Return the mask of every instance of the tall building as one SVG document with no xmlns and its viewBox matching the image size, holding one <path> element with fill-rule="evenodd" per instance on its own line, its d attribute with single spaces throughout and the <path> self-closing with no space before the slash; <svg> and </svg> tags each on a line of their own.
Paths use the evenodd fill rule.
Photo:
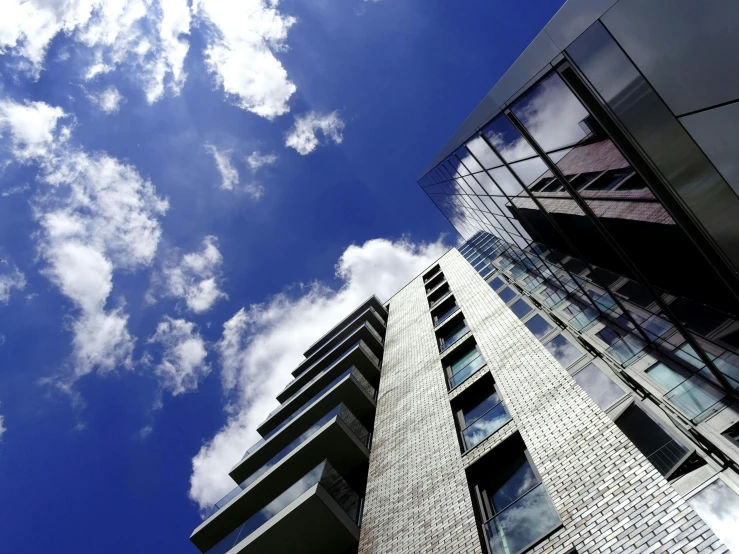
<svg viewBox="0 0 739 554">
<path fill-rule="evenodd" d="M 592 552 L 739 552 L 739 198 L 739 124 L 739 5 L 724 1 L 656 0 L 569 0 L 457 131 L 418 182 L 465 239 L 385 303 L 372 296 L 311 347 L 278 398 L 279 406 L 258 429 L 262 437 L 229 472 L 236 485 L 192 534 L 191 541 L 205 554 L 291 553 L 360 554 L 410 553 L 561 554 Z"/>
</svg>

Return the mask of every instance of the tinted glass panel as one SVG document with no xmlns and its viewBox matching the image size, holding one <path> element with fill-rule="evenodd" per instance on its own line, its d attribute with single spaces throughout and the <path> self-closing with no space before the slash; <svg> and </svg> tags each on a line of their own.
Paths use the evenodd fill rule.
<svg viewBox="0 0 739 554">
<path fill-rule="evenodd" d="M 534 151 L 528 143 L 523 138 L 510 121 L 504 116 L 499 116 L 485 127 L 482 129 L 482 133 L 501 155 L 508 162 L 517 160 L 535 155 Z"/>
<path fill-rule="evenodd" d="M 562 335 L 557 335 L 554 339 L 545 345 L 545 347 L 559 362 L 565 368 L 569 366 L 582 357 L 582 353 L 574 346 Z"/>
<path fill-rule="evenodd" d="M 574 376 L 575 380 L 595 402 L 601 409 L 606 410 L 626 394 L 618 385 L 617 385 L 594 364 L 590 364 Z"/>
<path fill-rule="evenodd" d="M 510 306 L 510 308 L 516 316 L 520 319 L 529 313 L 532 309 L 530 305 L 523 299 L 520 299 Z"/>
<path fill-rule="evenodd" d="M 507 287 L 497 292 L 499 296 L 504 302 L 508 302 L 515 297 L 516 297 L 517 293 Z"/>
<path fill-rule="evenodd" d="M 525 323 L 525 325 L 534 335 L 537 339 L 541 339 L 553 330 L 553 326 L 548 323 L 541 315 L 537 314 Z"/>
</svg>

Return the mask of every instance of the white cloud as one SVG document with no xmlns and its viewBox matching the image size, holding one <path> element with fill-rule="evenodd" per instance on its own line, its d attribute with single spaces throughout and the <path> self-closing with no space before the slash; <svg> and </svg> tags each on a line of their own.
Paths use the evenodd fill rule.
<svg viewBox="0 0 739 554">
<path fill-rule="evenodd" d="M 132 271 L 152 264 L 162 231 L 158 219 L 168 208 L 167 201 L 158 197 L 152 183 L 140 176 L 134 168 L 103 153 L 87 153 L 70 144 L 70 127 L 59 127 L 58 121 L 66 115 L 62 110 L 42 103 L 16 104 L 3 99 L 0 103 L 0 131 L 7 133 L 10 152 L 19 161 L 38 166 L 38 182 L 46 186 L 34 200 L 34 216 L 40 227 L 36 237 L 39 254 L 46 263 L 44 273 L 80 311 L 71 325 L 73 333 L 73 372 L 59 388 L 67 389 L 75 379 L 93 371 L 111 371 L 118 367 L 132 367 L 133 340 L 127 329 L 127 316 L 122 305 L 112 309 L 107 308 L 113 285 L 113 275 L 116 270 Z"/>
<path fill-rule="evenodd" d="M 23 184 L 25 185 L 20 185 L 8 188 L 4 190 L 0 194 L 3 197 L 7 197 L 18 194 L 21 194 L 30 190 L 30 186 L 27 184 Z"/>
<path fill-rule="evenodd" d="M 55 37 L 62 33 L 76 41 L 76 49 L 86 49 L 92 62 L 84 71 L 85 78 L 90 79 L 123 66 L 130 70 L 131 77 L 140 83 L 150 104 L 159 99 L 168 87 L 174 94 L 178 93 L 185 78 L 182 66 L 190 44 L 183 36 L 189 33 L 191 21 L 190 10 L 187 0 L 67 0 L 63 2 L 8 0 L 3 4 L 3 16 L 0 20 L 0 52 L 12 54 L 19 62 L 19 66 L 36 78 L 43 71 L 48 46 Z"/>
<path fill-rule="evenodd" d="M 160 344 L 162 348 L 161 360 L 154 370 L 162 388 L 175 396 L 197 389 L 200 381 L 210 373 L 211 368 L 206 362 L 207 353 L 204 341 L 198 332 L 194 323 L 181 319 L 174 319 L 167 316 L 158 324 L 155 334 L 148 340 L 149 344 Z"/>
<path fill-rule="evenodd" d="M 259 183 L 253 182 L 242 185 L 239 184 L 240 178 L 238 171 L 231 161 L 232 151 L 220 149 L 211 144 L 206 144 L 205 148 L 210 152 L 214 159 L 217 168 L 221 176 L 221 181 L 220 188 L 226 190 L 237 190 L 243 192 L 257 201 L 263 195 L 264 191 L 263 187 Z"/>
<path fill-rule="evenodd" d="M 339 145 L 343 141 L 343 137 L 342 133 L 345 125 L 336 111 L 326 114 L 311 111 L 306 114 L 296 117 L 293 127 L 288 132 L 285 139 L 285 145 L 294 149 L 302 155 L 306 155 L 314 151 L 320 143 L 317 133 L 321 131 L 325 138 Z"/>
<path fill-rule="evenodd" d="M 202 313 L 209 310 L 220 299 L 227 298 L 226 294 L 220 290 L 219 285 L 222 278 L 222 265 L 223 259 L 218 247 L 218 242 L 215 236 L 205 236 L 201 251 L 186 254 L 175 264 L 166 265 L 162 271 L 162 275 L 167 295 L 183 299 L 190 310 L 196 313 Z"/>
<path fill-rule="evenodd" d="M 0 415 L 0 440 L 2 440 L 2 438 L 7 429 L 4 424 L 4 416 Z"/>
<path fill-rule="evenodd" d="M 108 114 L 116 113 L 120 110 L 120 106 L 124 99 L 116 87 L 110 85 L 109 87 L 97 94 L 91 94 L 90 99 L 103 111 Z"/>
<path fill-rule="evenodd" d="M 263 154 L 259 151 L 255 151 L 246 158 L 247 165 L 253 170 L 251 171 L 256 171 L 265 166 L 274 165 L 278 159 L 277 155 L 273 153 L 269 154 Z"/>
<path fill-rule="evenodd" d="M 231 155 L 231 151 L 218 149 L 214 144 L 206 144 L 205 147 L 213 157 L 217 168 L 221 176 L 221 183 L 220 188 L 227 190 L 232 190 L 239 184 L 239 175 L 238 171 L 232 164 L 230 159 Z"/>
<path fill-rule="evenodd" d="M 0 304 L 7 304 L 10 298 L 13 289 L 22 290 L 26 287 L 26 282 L 25 275 L 14 266 L 9 272 L 0 273 Z M 0 265 L 0 270 L 4 270 L 5 263 Z"/>
<path fill-rule="evenodd" d="M 227 422 L 214 438 L 204 445 L 193 459 L 193 470 L 189 495 L 203 508 L 209 507 L 233 487 L 227 471 L 259 437 L 255 429 L 276 405 L 275 396 L 291 378 L 290 372 L 301 360 L 303 351 L 373 293 L 382 299 L 387 299 L 447 250 L 441 240 L 431 244 L 414 244 L 404 240 L 393 242 L 377 238 L 360 246 L 348 246 L 336 265 L 336 276 L 342 283 L 338 291 L 317 282 L 301 288 L 302 294 L 296 297 L 281 293 L 265 303 L 239 310 L 224 326 L 223 335 L 217 346 L 224 390 L 230 394 Z"/>
<path fill-rule="evenodd" d="M 296 86 L 289 80 L 286 69 L 273 53 L 286 50 L 285 43 L 289 29 L 296 22 L 296 18 L 282 14 L 278 8 L 279 0 L 242 0 L 235 2 L 228 0 L 194 0 L 193 13 L 207 26 L 205 55 L 208 69 L 213 73 L 218 84 L 237 106 L 270 120 L 289 111 L 288 101 L 296 90 Z"/>
</svg>

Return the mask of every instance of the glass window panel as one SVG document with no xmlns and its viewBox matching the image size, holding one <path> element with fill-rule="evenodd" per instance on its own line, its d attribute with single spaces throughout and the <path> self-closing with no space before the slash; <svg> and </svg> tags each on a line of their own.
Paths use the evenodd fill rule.
<svg viewBox="0 0 739 554">
<path fill-rule="evenodd" d="M 715 405 L 725 396 L 722 392 L 697 376 L 693 376 L 689 379 L 684 381 L 666 394 L 665 398 L 689 418 L 694 419 Z"/>
<path fill-rule="evenodd" d="M 574 379 L 585 391 L 601 409 L 606 410 L 619 400 L 625 396 L 625 392 L 617 385 L 595 365 L 591 363 L 575 375 Z"/>
<path fill-rule="evenodd" d="M 497 292 L 499 296 L 505 303 L 507 303 L 515 297 L 516 297 L 517 293 L 509 288 L 510 287 L 507 287 Z"/>
<path fill-rule="evenodd" d="M 505 284 L 503 280 L 498 277 L 496 277 L 490 281 L 489 284 L 494 290 L 496 290 L 503 286 Z"/>
<path fill-rule="evenodd" d="M 490 174 L 503 192 L 507 195 L 511 197 L 517 196 L 523 192 L 523 188 L 519 182 L 507 167 L 502 167 L 490 171 Z"/>
<path fill-rule="evenodd" d="M 547 166 L 539 157 L 515 163 L 510 166 L 526 186 L 527 186 L 536 181 L 547 171 Z"/>
<path fill-rule="evenodd" d="M 531 312 L 532 308 L 524 299 L 520 299 L 510 306 L 510 308 L 516 316 L 520 319 L 526 315 Z"/>
<path fill-rule="evenodd" d="M 668 366 L 663 363 L 659 362 L 647 370 L 646 373 L 668 391 L 685 381 L 689 375 L 687 372 L 674 369 Z"/>
<path fill-rule="evenodd" d="M 506 467 L 493 479 L 495 479 L 488 489 L 490 503 L 495 512 L 499 512 L 507 507 L 516 500 L 536 486 L 539 482 L 533 468 L 529 462 L 525 453 L 521 453 Z"/>
<path fill-rule="evenodd" d="M 739 496 L 721 480 L 717 480 L 689 499 L 688 502 L 697 513 L 732 552 L 739 552 Z"/>
<path fill-rule="evenodd" d="M 530 157 L 535 155 L 533 148 L 528 144 L 505 115 L 501 115 L 483 128 L 481 132 L 507 162 L 519 160 L 523 158 Z"/>
<path fill-rule="evenodd" d="M 494 182 L 486 172 L 481 172 L 474 176 L 480 184 L 487 194 L 496 195 L 502 194 L 500 190 Z"/>
<path fill-rule="evenodd" d="M 582 357 L 582 353 L 561 334 L 555 337 L 555 338 L 545 345 L 545 347 L 557 360 L 565 368 L 571 365 Z"/>
<path fill-rule="evenodd" d="M 557 73 L 553 73 L 523 95 L 510 109 L 537 142 L 546 152 L 577 143 L 590 134 L 589 127 L 585 121 L 589 114 Z"/>
<path fill-rule="evenodd" d="M 500 166 L 503 162 L 487 144 L 483 138 L 478 136 L 468 142 L 466 146 L 474 155 L 480 163 L 487 169 Z"/>
<path fill-rule="evenodd" d="M 462 431 L 462 437 L 466 451 L 470 449 L 492 434 L 511 419 L 503 403 L 498 403 L 495 407 L 491 408 L 470 425 Z"/>
<path fill-rule="evenodd" d="M 481 402 L 467 410 L 462 410 L 463 423 L 465 427 L 472 423 L 489 410 L 500 402 L 500 399 L 496 391 L 493 390 L 493 392 Z"/>
<path fill-rule="evenodd" d="M 473 173 L 477 172 L 482 171 L 483 168 L 479 165 L 473 156 L 463 147 L 462 147 L 457 150 L 456 155 L 465 168 L 468 173 Z"/>
</svg>

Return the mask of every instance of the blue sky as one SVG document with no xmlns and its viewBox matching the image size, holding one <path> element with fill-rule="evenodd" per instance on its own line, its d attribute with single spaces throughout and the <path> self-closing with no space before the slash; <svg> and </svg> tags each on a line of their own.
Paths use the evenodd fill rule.
<svg viewBox="0 0 739 554">
<path fill-rule="evenodd" d="M 414 182 L 419 172 L 554 13 L 562 0 L 435 2 L 420 0 L 240 0 L 9 1 L 0 24 L 0 269 L 0 496 L 4 499 L 0 543 L 8 552 L 132 553 L 197 551 L 187 541 L 203 510 L 231 488 L 226 471 L 257 438 L 254 427 L 264 418 L 305 348 L 368 295 L 389 296 L 457 241 L 452 228 Z"/>
</svg>

